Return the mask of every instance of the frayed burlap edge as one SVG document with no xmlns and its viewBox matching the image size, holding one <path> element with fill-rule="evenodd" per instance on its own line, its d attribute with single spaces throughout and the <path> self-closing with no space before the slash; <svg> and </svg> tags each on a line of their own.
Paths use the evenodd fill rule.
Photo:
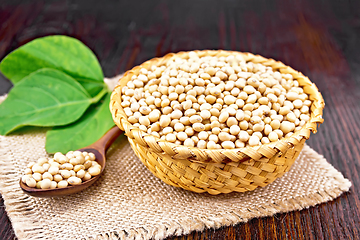
<svg viewBox="0 0 360 240">
<path fill-rule="evenodd" d="M 18 176 L 13 165 L 12 164 L 8 155 L 12 153 L 5 150 L 10 148 L 4 139 L 5 137 L 0 135 L 0 192 L 4 200 L 4 203 L 6 207 L 5 209 L 9 217 L 16 235 L 20 238 L 31 239 L 40 239 L 45 236 L 42 231 L 41 223 L 35 218 L 36 216 L 31 197 L 28 196 L 23 193 L 18 186 L 19 182 Z M 0 96 L 0 103 L 5 100 L 6 96 Z"/>
<path fill-rule="evenodd" d="M 343 177 L 342 174 L 332 167 L 324 158 L 305 144 L 303 153 L 309 157 L 316 160 L 318 165 L 322 168 L 328 169 L 330 176 L 336 179 L 338 183 L 337 187 L 305 196 L 301 196 L 265 204 L 258 208 L 248 208 L 246 213 L 242 212 L 232 211 L 226 212 L 210 218 L 189 218 L 182 221 L 176 221 L 168 223 L 168 225 L 156 226 L 149 228 L 138 228 L 120 229 L 110 232 L 106 232 L 97 236 L 90 236 L 86 239 L 158 239 L 162 239 L 174 235 L 181 235 L 188 234 L 193 231 L 202 231 L 210 228 L 217 229 L 224 226 L 235 225 L 242 222 L 246 222 L 253 218 L 271 216 L 277 213 L 287 212 L 306 208 L 335 199 L 344 192 L 348 191 L 351 186 L 351 182 Z M 13 226 L 16 236 L 20 239 L 48 239 L 49 236 L 42 230 L 42 223 L 35 218 L 34 208 L 32 198 L 25 195 L 19 188 L 14 167 L 9 160 L 9 152 L 3 151 L 8 147 L 4 141 L 4 137 L 0 137 L 0 165 L 2 169 L 0 172 L 0 191 L 3 196 L 7 212 Z"/>
<path fill-rule="evenodd" d="M 42 229 L 42 224 L 36 218 L 33 202 L 31 197 L 24 195 L 23 191 L 18 186 L 19 180 L 8 155 L 12 153 L 5 150 L 10 149 L 3 136 L 0 135 L 0 192 L 4 200 L 5 208 L 13 227 L 15 233 L 18 238 L 29 239 L 39 239 L 46 238 L 46 236 Z M 114 89 L 118 81 L 122 77 L 123 73 L 112 78 L 105 78 L 104 81 L 108 86 L 110 90 Z M 0 97 L 0 104 L 7 98 L 7 94 Z"/>
<path fill-rule="evenodd" d="M 244 212 L 230 211 L 215 217 L 203 219 L 199 218 L 189 218 L 179 222 L 175 222 L 171 223 L 167 226 L 155 226 L 150 229 L 141 228 L 133 229 L 135 228 L 128 229 L 105 233 L 99 236 L 86 238 L 90 240 L 97 239 L 123 239 L 127 240 L 134 239 L 162 239 L 171 236 L 177 236 L 189 234 L 193 231 L 202 231 L 205 229 L 218 229 L 225 226 L 235 225 L 239 223 L 244 223 L 254 218 L 271 216 L 275 214 L 305 209 L 323 203 L 330 201 L 338 197 L 343 193 L 349 191 L 352 183 L 347 179 L 330 164 L 326 160 L 326 159 L 308 146 L 306 144 L 303 149 L 302 153 L 315 160 L 320 167 L 328 170 L 329 176 L 337 180 L 338 184 L 338 187 L 322 191 L 305 196 L 301 196 L 261 205 L 259 208 L 248 208 L 248 213 L 244 214 Z"/>
<path fill-rule="evenodd" d="M 90 236 L 86 238 L 90 240 L 101 239 L 161 239 L 174 235 L 178 236 L 188 234 L 194 231 L 201 231 L 212 228 L 217 229 L 224 226 L 228 226 L 246 222 L 254 218 L 270 216 L 279 213 L 305 209 L 334 199 L 350 189 L 352 183 L 343 177 L 344 176 L 329 164 L 324 157 L 320 155 L 305 144 L 302 154 L 306 155 L 310 158 L 315 159 L 318 165 L 328 170 L 329 176 L 337 180 L 339 186 L 331 189 L 304 196 L 300 196 L 280 201 L 276 201 L 263 205 L 258 208 L 248 208 L 246 213 L 234 211 L 225 212 L 214 217 L 202 218 L 188 218 L 181 221 L 177 221 L 171 222 L 166 225 L 159 225 L 148 228 L 142 227 L 138 228 L 118 229 L 95 236 Z M 6 207 L 6 211 L 9 217 L 16 235 L 20 239 L 48 239 L 49 236 L 43 231 L 41 222 L 36 217 L 32 198 L 24 194 L 18 186 L 18 181 L 15 169 L 10 160 L 11 151 L 4 150 L 9 149 L 4 137 L 0 135 L 0 190 Z M 120 76 L 117 76 L 111 79 L 106 79 L 111 89 L 115 86 L 113 83 L 118 80 Z M 0 96 L 0 103 L 7 97 L 5 96 Z"/>
</svg>

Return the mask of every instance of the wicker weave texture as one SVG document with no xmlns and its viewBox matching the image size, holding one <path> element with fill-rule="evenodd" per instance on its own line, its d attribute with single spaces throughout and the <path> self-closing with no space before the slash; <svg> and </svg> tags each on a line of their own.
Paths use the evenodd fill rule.
<svg viewBox="0 0 360 240">
<path fill-rule="evenodd" d="M 247 62 L 259 63 L 284 73 L 289 73 L 296 79 L 313 102 L 310 108 L 311 114 L 310 120 L 298 131 L 288 138 L 284 138 L 279 141 L 259 146 L 234 149 L 201 149 L 194 147 L 186 147 L 167 142 L 146 133 L 129 123 L 121 105 L 121 88 L 126 85 L 133 75 L 137 75 L 142 67 L 148 69 L 153 65 L 158 66 L 175 57 L 188 58 L 188 52 L 171 53 L 161 58 L 154 58 L 126 72 L 124 76 L 120 79 L 119 84 L 114 90 L 111 97 L 110 108 L 115 123 L 124 130 L 135 153 L 153 174 L 168 184 L 196 192 L 207 192 L 211 194 L 228 193 L 234 191 L 241 192 L 250 191 L 256 188 L 265 186 L 288 171 L 302 149 L 306 139 L 310 137 L 310 132 L 316 132 L 317 125 L 323 122 L 322 113 L 324 101 L 316 86 L 305 76 L 280 62 L 249 53 L 242 53 L 231 51 L 222 51 L 206 50 L 197 52 L 199 56 L 227 56 L 239 53 Z"/>
</svg>

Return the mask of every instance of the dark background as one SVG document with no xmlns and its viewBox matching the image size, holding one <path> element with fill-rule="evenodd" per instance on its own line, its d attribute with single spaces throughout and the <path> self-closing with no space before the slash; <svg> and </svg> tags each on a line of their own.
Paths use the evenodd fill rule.
<svg viewBox="0 0 360 240">
<path fill-rule="evenodd" d="M 27 1 L 1 0 L 0 5 L 0 59 L 18 47 L 36 38 L 54 34 L 68 35 L 79 39 L 92 49 L 98 57 L 106 77 L 111 77 L 154 57 L 161 56 L 169 52 L 198 49 L 224 49 L 250 52 L 279 60 L 310 77 L 322 93 L 326 103 L 324 114 L 325 121 L 307 143 L 321 154 L 353 183 L 351 190 L 333 201 L 300 211 L 276 215 L 272 217 L 257 219 L 231 227 L 195 233 L 175 239 L 359 239 L 360 231 L 360 196 L 359 192 L 360 182 L 360 54 L 360 1 L 313 1 L 309 0 L 297 1 L 278 0 L 274 1 L 264 0 L 222 1 L 208 0 L 186 1 L 100 1 L 96 0 L 66 1 Z M 14 234 L 4 208 L 0 207 L 0 239 L 12 239 Z M 0 80 L 0 96 L 10 90 L 11 83 L 1 75 Z M 0 206 L 5 206 L 1 198 Z"/>
</svg>

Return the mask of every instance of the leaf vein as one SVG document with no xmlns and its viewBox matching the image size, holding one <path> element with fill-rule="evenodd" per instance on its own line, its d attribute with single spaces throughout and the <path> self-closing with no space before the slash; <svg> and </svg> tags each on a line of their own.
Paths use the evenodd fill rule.
<svg viewBox="0 0 360 240">
<path fill-rule="evenodd" d="M 34 111 L 29 111 L 15 114 L 14 116 L 21 116 L 28 115 L 32 113 L 40 113 L 59 108 L 61 108 L 69 106 L 73 106 L 80 105 L 84 103 L 90 103 L 89 101 L 85 100 L 81 101 L 73 102 L 69 102 L 65 104 L 61 104 L 61 106 L 57 105 L 55 106 L 51 106 L 43 108 L 38 108 Z"/>
</svg>

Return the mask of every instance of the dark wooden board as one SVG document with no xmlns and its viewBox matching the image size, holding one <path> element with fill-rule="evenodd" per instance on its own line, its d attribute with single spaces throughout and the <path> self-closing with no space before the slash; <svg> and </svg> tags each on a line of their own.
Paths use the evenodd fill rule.
<svg viewBox="0 0 360 240">
<path fill-rule="evenodd" d="M 0 2 L 0 60 L 16 48 L 36 38 L 52 34 L 62 34 L 78 38 L 93 50 L 99 59 L 105 75 L 110 77 L 120 73 L 148 59 L 171 52 L 196 49 L 226 49 L 250 52 L 279 60 L 310 77 L 322 93 L 326 103 L 324 114 L 325 121 L 307 143 L 326 158 L 332 165 L 344 174 L 353 184 L 350 191 L 333 201 L 303 210 L 257 219 L 241 224 L 216 230 L 211 229 L 171 239 L 359 239 L 360 231 L 360 176 L 360 30 L 360 1 L 313 1 L 309 0 L 297 1 L 278 0 L 274 1 L 261 0 L 245 1 L 228 0 L 224 1 L 207 0 L 189 1 L 98 1 L 94 0 L 66 1 L 32 1 L 6 0 Z M 1 198 L 0 205 L 0 239 L 11 239 L 15 237 Z M 8 91 L 11 86 L 10 82 L 0 75 L 0 96 Z"/>
</svg>

